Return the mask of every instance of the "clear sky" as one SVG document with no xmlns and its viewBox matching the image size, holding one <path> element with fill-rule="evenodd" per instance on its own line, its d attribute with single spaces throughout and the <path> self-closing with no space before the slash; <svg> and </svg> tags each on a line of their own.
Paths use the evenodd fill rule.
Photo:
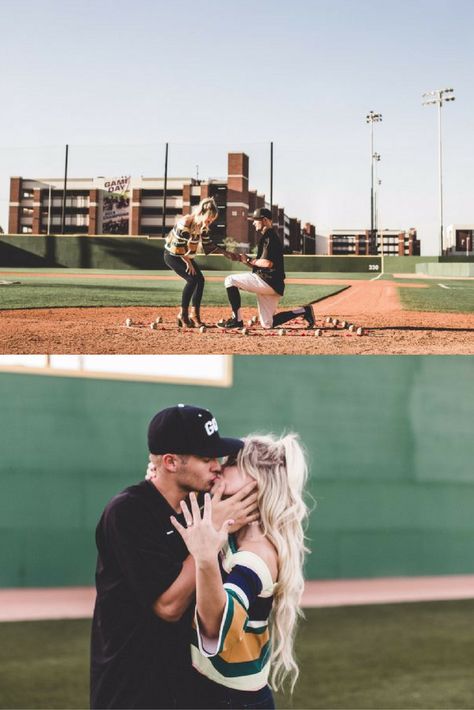
<svg viewBox="0 0 474 710">
<path fill-rule="evenodd" d="M 7 229 L 8 176 L 59 177 L 63 170 L 63 144 L 70 143 L 70 176 L 122 175 L 163 175 L 163 142 L 170 141 L 170 175 L 196 175 L 204 178 L 225 176 L 227 150 L 244 150 L 250 154 L 250 186 L 269 193 L 269 141 L 274 140 L 274 198 L 293 216 L 316 223 L 319 234 L 338 228 L 370 227 L 370 141 L 365 117 L 370 109 L 383 114 L 383 123 L 375 125 L 375 150 L 380 153 L 380 227 L 419 229 L 424 254 L 435 253 L 438 237 L 437 119 L 435 107 L 421 107 L 423 91 L 453 86 L 457 100 L 443 107 L 445 223 L 474 223 L 474 0 L 242 0 L 238 3 L 221 0 L 79 0 L 44 0 L 40 2 L 0 0 L 1 55 L 0 162 L 0 225 Z"/>
</svg>

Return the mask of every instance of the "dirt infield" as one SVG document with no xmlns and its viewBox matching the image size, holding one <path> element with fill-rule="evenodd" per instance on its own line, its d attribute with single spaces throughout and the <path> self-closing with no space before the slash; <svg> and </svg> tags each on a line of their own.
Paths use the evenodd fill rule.
<svg viewBox="0 0 474 710">
<path fill-rule="evenodd" d="M 349 289 L 316 303 L 314 309 L 322 332 L 319 338 L 298 323 L 289 324 L 284 336 L 279 336 L 277 331 L 252 330 L 249 335 L 229 333 L 213 328 L 202 334 L 195 330 L 180 330 L 174 325 L 177 308 L 128 307 L 124 308 L 63 308 L 2 311 L 0 317 L 0 336 L 3 353 L 64 353 L 113 354 L 157 353 L 288 354 L 474 354 L 474 315 L 407 311 L 402 309 L 395 284 L 389 281 L 353 281 Z M 325 316 L 333 316 L 365 328 L 366 334 L 361 337 L 325 322 Z M 203 319 L 211 325 L 228 313 L 228 309 L 221 307 L 203 308 Z M 153 331 L 147 326 L 159 315 L 164 319 L 164 327 Z M 125 328 L 125 318 L 142 323 L 143 327 Z M 256 314 L 254 308 L 243 308 L 245 320 Z M 407 286 L 423 288 L 423 284 Z"/>
<path fill-rule="evenodd" d="M 328 607 L 430 601 L 439 601 L 474 598 L 474 575 L 456 575 L 441 577 L 404 577 L 363 579 L 306 581 L 301 607 Z M 58 588 L 13 588 L 0 590 L 0 622 L 47 619 L 92 618 L 96 592 L 95 587 L 60 587 Z"/>
</svg>

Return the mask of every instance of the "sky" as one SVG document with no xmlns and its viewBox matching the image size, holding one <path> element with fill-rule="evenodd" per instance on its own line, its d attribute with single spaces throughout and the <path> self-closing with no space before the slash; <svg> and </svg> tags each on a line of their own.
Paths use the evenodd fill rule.
<svg viewBox="0 0 474 710">
<path fill-rule="evenodd" d="M 474 224 L 474 81 L 474 0 L 251 0 L 234 3 L 212 0 L 136 0 L 132 3 L 121 0 L 45 0 L 41 2 L 0 0 L 1 57 L 0 90 L 0 226 L 7 228 L 9 176 L 57 177 L 63 174 L 64 144 L 70 144 L 70 177 L 163 175 L 164 142 L 170 143 L 169 175 L 178 176 L 225 177 L 227 151 L 244 151 L 250 155 L 250 187 L 268 195 L 270 141 L 274 142 L 274 199 L 292 216 L 315 223 L 318 233 L 327 234 L 333 229 L 370 228 L 370 129 L 364 118 L 371 109 L 382 114 L 384 120 L 374 126 L 374 148 L 379 154 L 379 227 L 394 229 L 417 228 L 425 255 L 437 253 L 439 228 L 437 109 L 422 105 L 422 92 L 452 86 L 457 99 L 442 108 L 443 138 L 444 224 Z"/>
</svg>

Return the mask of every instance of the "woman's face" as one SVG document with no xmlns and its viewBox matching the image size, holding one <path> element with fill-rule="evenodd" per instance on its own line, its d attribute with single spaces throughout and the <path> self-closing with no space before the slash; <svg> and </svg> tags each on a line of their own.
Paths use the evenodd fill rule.
<svg viewBox="0 0 474 710">
<path fill-rule="evenodd" d="M 229 457 L 227 461 L 223 463 L 221 477 L 225 483 L 224 496 L 230 496 L 238 492 L 244 486 L 254 479 L 248 474 L 240 470 L 236 464 L 236 461 L 234 457 Z"/>
<path fill-rule="evenodd" d="M 216 218 L 216 217 L 209 212 L 205 212 L 207 213 L 199 215 L 198 216 L 199 223 L 204 225 L 205 227 L 209 227 L 209 225 L 213 223 Z"/>
</svg>

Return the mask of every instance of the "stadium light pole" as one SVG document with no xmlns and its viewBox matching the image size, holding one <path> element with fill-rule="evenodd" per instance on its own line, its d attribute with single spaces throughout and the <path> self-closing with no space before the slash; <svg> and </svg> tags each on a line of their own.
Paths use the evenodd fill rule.
<svg viewBox="0 0 474 710">
<path fill-rule="evenodd" d="M 438 157 L 439 179 L 439 210 L 440 232 L 440 256 L 443 255 L 444 230 L 443 223 L 443 192 L 442 169 L 442 130 L 441 109 L 444 103 L 450 101 L 454 101 L 453 88 L 445 88 L 427 92 L 422 95 L 423 100 L 421 105 L 434 105 L 438 106 Z"/>
<path fill-rule="evenodd" d="M 373 127 L 374 123 L 382 122 L 382 115 L 371 110 L 366 117 L 366 122 L 370 124 L 371 144 L 371 149 L 370 153 L 371 159 L 371 187 L 370 210 L 370 217 L 371 228 L 370 232 L 372 242 L 374 237 L 374 131 Z"/>
<path fill-rule="evenodd" d="M 273 141 L 271 141 L 270 144 L 270 209 L 273 214 L 273 167 L 274 163 L 273 150 Z"/>
<path fill-rule="evenodd" d="M 165 157 L 164 176 L 163 199 L 162 227 L 162 237 L 165 238 L 166 234 L 166 219 L 167 197 L 168 171 L 168 155 L 169 145 L 167 141 L 165 144 Z"/>
<path fill-rule="evenodd" d="M 66 211 L 66 196 L 67 190 L 68 168 L 68 164 L 69 146 L 70 145 L 66 144 L 65 149 L 65 166 L 64 170 L 63 191 L 62 199 L 61 222 L 61 234 L 64 235 L 65 233 Z"/>
<path fill-rule="evenodd" d="M 381 156 L 378 152 L 374 152 L 373 156 L 374 166 L 374 182 L 375 186 L 374 189 L 374 229 L 377 236 L 378 228 L 378 187 L 382 182 L 378 179 L 377 170 L 377 163 L 380 162 Z"/>
</svg>

